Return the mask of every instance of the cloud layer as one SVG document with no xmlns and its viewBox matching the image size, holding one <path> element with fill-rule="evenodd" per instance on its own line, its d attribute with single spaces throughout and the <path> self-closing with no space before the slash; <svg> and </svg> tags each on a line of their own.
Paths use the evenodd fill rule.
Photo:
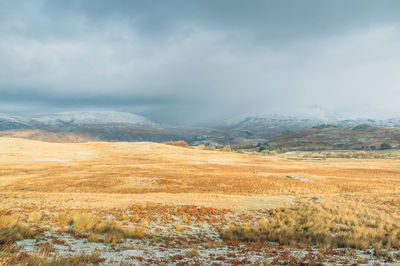
<svg viewBox="0 0 400 266">
<path fill-rule="evenodd" d="M 400 65 L 400 21 L 395 17 L 400 8 L 399 1 L 351 1 L 336 1 L 332 3 L 317 1 L 304 1 L 296 3 L 291 1 L 254 1 L 250 2 L 236 1 L 70 1 L 37 1 L 29 3 L 17 0 L 0 2 L 0 112 L 21 112 L 42 113 L 50 111 L 89 109 L 110 109 L 135 112 L 149 117 L 157 122 L 199 124 L 240 115 L 278 112 L 290 114 L 305 106 L 318 105 L 330 111 L 367 116 L 395 116 L 400 110 L 398 103 L 400 78 L 398 71 Z"/>
</svg>

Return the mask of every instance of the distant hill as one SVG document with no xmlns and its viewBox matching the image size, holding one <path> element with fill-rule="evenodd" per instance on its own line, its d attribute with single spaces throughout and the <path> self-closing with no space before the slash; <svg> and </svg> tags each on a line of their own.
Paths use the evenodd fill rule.
<svg viewBox="0 0 400 266">
<path fill-rule="evenodd" d="M 70 126 L 108 125 L 122 125 L 126 126 L 141 125 L 154 125 L 154 123 L 140 115 L 125 112 L 105 111 L 81 111 L 79 112 L 65 112 L 52 114 L 34 115 L 18 116 L 12 115 L 0 114 L 0 130 L 10 129 L 29 128 L 59 127 Z"/>
<path fill-rule="evenodd" d="M 268 140 L 278 136 L 285 132 L 293 130 L 310 128 L 317 125 L 323 124 L 325 121 L 318 119 L 295 117 L 286 116 L 270 115 L 272 116 L 260 117 L 248 117 L 238 122 L 221 128 L 227 130 L 236 136 L 240 136 L 244 138 L 252 138 Z"/>
<path fill-rule="evenodd" d="M 228 124 L 221 124 L 208 127 L 178 126 L 157 124 L 142 116 L 132 113 L 109 111 L 79 111 L 50 114 L 18 116 L 14 115 L 0 114 L 0 136 L 4 136 L 42 140 L 52 142 L 80 142 L 96 140 L 101 141 L 120 141 L 133 142 L 144 141 L 159 142 L 183 140 L 192 145 L 204 144 L 209 145 L 230 145 L 237 148 L 251 147 L 259 143 L 269 142 L 273 139 L 287 146 L 282 140 L 287 138 L 291 141 L 289 146 L 313 148 L 311 146 L 316 144 L 316 139 L 320 138 L 320 145 L 333 148 L 373 145 L 386 142 L 381 136 L 385 130 L 377 132 L 367 128 L 360 128 L 358 136 L 370 131 L 369 140 L 346 139 L 345 137 L 352 134 L 345 133 L 352 129 L 361 123 L 370 126 L 400 126 L 400 119 L 379 120 L 365 119 L 359 119 L 347 120 L 339 116 L 302 117 L 274 115 L 259 117 L 250 117 Z M 293 137 L 297 142 L 292 141 L 291 134 L 306 134 L 311 127 L 311 132 L 322 130 L 323 136 L 307 137 L 312 139 L 312 143 L 305 137 Z M 331 139 L 344 134 L 345 141 L 335 140 L 333 144 Z M 324 124 L 332 124 L 332 126 L 324 128 Z M 397 144 L 394 139 L 390 144 Z"/>
<path fill-rule="evenodd" d="M 48 141 L 49 142 L 78 142 L 95 140 L 102 141 L 122 141 L 131 142 L 146 141 L 159 142 L 183 140 L 191 144 L 224 144 L 230 140 L 229 134 L 224 130 L 202 127 L 178 126 L 162 125 L 155 123 L 144 117 L 139 115 L 125 112 L 105 111 L 84 111 L 82 112 L 66 112 L 53 114 L 18 116 L 12 115 L 0 114 L 0 136 L 14 137 Z"/>
<path fill-rule="evenodd" d="M 361 124 L 354 127 L 350 127 L 331 125 L 323 125 L 304 130 L 297 130 L 288 132 L 278 137 L 272 139 L 269 143 L 293 150 L 347 150 L 351 149 L 370 150 L 379 150 L 383 149 L 396 148 L 400 147 L 400 128 L 387 128 L 371 126 L 366 124 Z"/>
</svg>

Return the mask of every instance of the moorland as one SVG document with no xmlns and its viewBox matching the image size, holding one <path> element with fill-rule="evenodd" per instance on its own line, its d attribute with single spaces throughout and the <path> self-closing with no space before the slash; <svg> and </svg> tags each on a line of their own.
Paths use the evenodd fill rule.
<svg viewBox="0 0 400 266">
<path fill-rule="evenodd" d="M 264 153 L 206 150 L 201 147 L 178 146 L 146 142 L 135 143 L 117 142 L 55 143 L 13 138 L 0 138 L 0 243 L 1 247 L 0 260 L 2 264 L 54 265 L 85 264 L 183 264 L 188 263 L 209 264 L 311 264 L 382 263 L 399 262 L 400 234 L 400 161 L 396 156 L 386 157 L 322 156 L 318 153 Z"/>
</svg>

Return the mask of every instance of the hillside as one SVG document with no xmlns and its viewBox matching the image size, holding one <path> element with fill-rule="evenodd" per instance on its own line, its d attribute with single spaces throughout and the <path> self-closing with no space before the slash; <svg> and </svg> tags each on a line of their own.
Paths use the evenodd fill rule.
<svg viewBox="0 0 400 266">
<path fill-rule="evenodd" d="M 348 150 L 352 149 L 359 150 L 380 150 L 392 148 L 398 148 L 400 145 L 400 128 L 383 128 L 362 124 L 354 127 L 349 127 L 329 125 L 325 125 L 303 130 L 295 130 L 284 134 L 278 137 L 272 139 L 269 143 L 283 147 L 292 150 Z"/>
<path fill-rule="evenodd" d="M 312 193 L 315 189 L 326 192 L 362 190 L 370 185 L 359 182 L 356 177 L 365 177 L 381 169 L 385 169 L 380 178 L 387 176 L 393 177 L 399 175 L 397 162 L 388 160 L 383 164 L 375 164 L 371 162 L 342 162 L 340 169 L 335 166 L 288 160 L 283 157 L 253 156 L 231 152 L 207 151 L 148 142 L 132 143 L 114 143 L 102 142 L 76 143 L 49 143 L 19 139 L 0 138 L 0 168 L 2 175 L 0 182 L 0 191 L 72 192 L 105 193 L 134 193 L 161 192 L 170 193 L 175 192 L 241 194 L 269 194 L 280 193 L 285 194 Z M 288 179 L 286 175 L 312 176 L 312 182 L 304 182 Z M 347 181 L 347 187 L 342 187 L 337 181 L 341 178 L 350 178 L 354 181 Z M 381 183 L 383 187 L 392 185 Z"/>
</svg>

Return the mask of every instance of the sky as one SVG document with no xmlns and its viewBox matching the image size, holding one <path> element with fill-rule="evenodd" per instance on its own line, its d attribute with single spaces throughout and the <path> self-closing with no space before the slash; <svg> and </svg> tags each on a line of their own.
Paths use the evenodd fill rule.
<svg viewBox="0 0 400 266">
<path fill-rule="evenodd" d="M 203 124 L 251 115 L 261 116 L 272 113 L 294 115 L 316 109 L 329 113 L 338 113 L 346 116 L 375 117 L 400 117 L 400 1 L 339 0 L 333 1 L 309 0 L 249 0 L 145 0 L 141 1 L 127 0 L 104 1 L 100 0 L 35 0 L 0 0 L 0 113 L 31 114 L 84 110 L 108 110 L 125 111 L 143 115 L 156 122 L 170 124 Z"/>
</svg>

